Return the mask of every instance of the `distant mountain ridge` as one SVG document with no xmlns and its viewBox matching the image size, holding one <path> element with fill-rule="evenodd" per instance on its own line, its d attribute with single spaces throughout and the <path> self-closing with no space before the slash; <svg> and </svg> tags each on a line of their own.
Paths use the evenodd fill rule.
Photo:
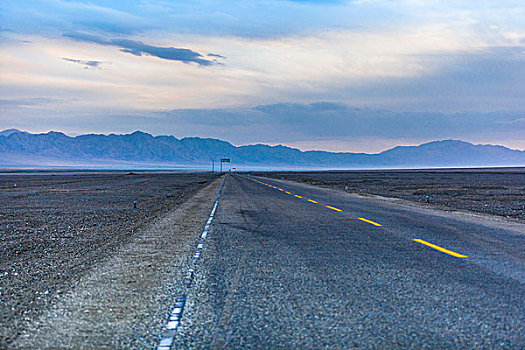
<svg viewBox="0 0 525 350">
<path fill-rule="evenodd" d="M 322 151 L 303 151 L 285 146 L 270 146 L 261 144 L 236 147 L 225 141 L 216 139 L 192 137 L 178 139 L 172 136 L 155 136 L 139 131 L 130 134 L 116 135 L 89 134 L 72 137 L 54 131 L 42 134 L 33 134 L 13 129 L 0 132 L 0 168 L 16 167 L 95 166 L 99 165 L 121 167 L 138 166 L 155 167 L 153 166 L 209 167 L 213 159 L 217 161 L 221 158 L 231 158 L 232 162 L 231 166 L 310 168 L 387 168 L 501 166 L 525 166 L 525 151 L 513 150 L 502 146 L 486 145 L 476 145 L 456 140 L 435 141 L 417 146 L 399 146 L 377 154 L 353 153 L 337 153 Z"/>
<path fill-rule="evenodd" d="M 24 132 L 17 129 L 5 129 L 7 130 L 0 131 L 0 136 L 6 136 L 6 137 L 12 134 L 17 133 Z"/>
</svg>

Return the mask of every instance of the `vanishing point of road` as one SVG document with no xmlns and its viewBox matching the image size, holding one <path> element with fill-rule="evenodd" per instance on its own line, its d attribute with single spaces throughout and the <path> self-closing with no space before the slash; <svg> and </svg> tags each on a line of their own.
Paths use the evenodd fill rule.
<svg viewBox="0 0 525 350">
<path fill-rule="evenodd" d="M 325 349 L 351 348 L 525 348 L 525 235 L 522 224 L 501 224 L 472 215 L 434 210 L 381 199 L 360 197 L 340 192 L 284 181 L 238 175 L 227 175 L 210 233 L 195 272 L 195 282 L 188 293 L 184 314 L 173 344 L 173 348 L 279 348 Z"/>
</svg>

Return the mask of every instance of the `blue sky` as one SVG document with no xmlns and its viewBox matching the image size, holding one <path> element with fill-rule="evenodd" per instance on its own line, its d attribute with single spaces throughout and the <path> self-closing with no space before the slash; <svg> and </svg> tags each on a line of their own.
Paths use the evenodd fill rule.
<svg viewBox="0 0 525 350">
<path fill-rule="evenodd" d="M 428 1 L 416 0 L 294 1 L 276 0 L 254 1 L 169 1 L 165 0 L 115 1 L 18 0 L 0 4 L 0 129 L 13 127 L 34 132 L 57 130 L 72 134 L 88 133 L 124 133 L 139 129 L 151 133 L 222 138 L 235 144 L 261 143 L 290 145 L 304 149 L 376 152 L 399 144 L 415 144 L 432 140 L 453 138 L 479 143 L 495 143 L 525 150 L 525 6 L 522 1 Z"/>
</svg>

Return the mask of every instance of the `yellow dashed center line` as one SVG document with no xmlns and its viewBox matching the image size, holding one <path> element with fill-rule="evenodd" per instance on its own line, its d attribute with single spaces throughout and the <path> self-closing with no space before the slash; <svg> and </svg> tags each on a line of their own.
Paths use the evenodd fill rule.
<svg viewBox="0 0 525 350">
<path fill-rule="evenodd" d="M 439 251 L 452 256 L 459 258 L 467 258 L 467 256 L 452 251 L 441 247 L 421 239 L 412 239 L 416 242 L 422 244 Z M 254 181 L 269 187 L 273 188 L 291 195 L 293 194 L 290 192 L 272 185 L 255 180 Z M 360 220 L 375 226 L 381 227 L 382 225 L 373 221 L 363 218 L 357 218 Z M 339 212 L 341 212 L 344 210 L 327 205 L 326 208 Z M 307 201 L 316 204 L 318 204 L 317 200 L 307 199 Z M 303 197 L 299 195 L 294 194 L 295 197 L 302 199 Z"/>
<path fill-rule="evenodd" d="M 452 256 L 459 258 L 467 258 L 467 256 L 449 250 L 436 245 L 428 242 L 421 239 L 413 239 L 413 241 L 417 242 L 424 245 L 428 246 L 434 249 Z"/>
<path fill-rule="evenodd" d="M 383 226 L 380 224 L 367 219 L 363 218 L 357 218 L 360 220 L 371 224 L 375 226 Z"/>
<path fill-rule="evenodd" d="M 335 211 L 341 212 L 342 210 L 331 206 L 327 206 L 325 207 Z"/>
</svg>

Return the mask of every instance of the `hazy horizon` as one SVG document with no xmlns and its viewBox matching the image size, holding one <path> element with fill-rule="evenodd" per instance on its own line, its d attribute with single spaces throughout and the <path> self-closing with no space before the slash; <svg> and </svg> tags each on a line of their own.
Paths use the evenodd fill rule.
<svg viewBox="0 0 525 350">
<path fill-rule="evenodd" d="M 0 4 L 0 130 L 14 128 L 38 133 L 54 129 L 69 134 L 104 133 L 128 133 L 139 130 L 155 135 L 168 134 L 179 138 L 190 136 L 221 139 L 236 145 L 257 144 L 284 145 L 305 150 L 376 153 L 400 145 L 416 145 L 436 140 L 456 139 L 476 144 L 495 144 L 525 150 L 525 39 L 525 3 L 515 0 L 492 2 L 451 1 L 429 2 L 374 0 L 307 0 L 197 1 L 176 2 L 161 0 L 110 0 L 95 2 L 80 0 L 22 0 Z"/>
<path fill-rule="evenodd" d="M 525 151 L 525 149 L 511 148 L 501 144 L 481 143 L 474 143 L 463 140 L 449 139 L 445 139 L 433 140 L 426 142 L 414 144 L 397 144 L 387 148 L 382 149 L 376 152 L 345 151 L 341 151 L 326 149 L 315 149 L 317 148 L 306 149 L 280 143 L 264 143 L 258 142 L 242 144 L 236 144 L 226 140 L 215 138 L 203 137 L 191 135 L 186 135 L 188 136 L 176 137 L 177 139 L 192 138 L 201 138 L 205 139 L 208 138 L 227 142 L 236 147 L 260 145 L 275 146 L 285 146 L 297 149 L 303 152 L 310 151 L 320 151 L 338 153 L 357 153 L 378 154 L 396 147 L 413 146 L 419 146 L 428 143 L 446 141 L 459 141 L 471 143 L 474 145 L 484 145 L 503 146 L 513 150 Z M 45 134 L 51 132 L 60 132 L 70 137 L 74 137 L 93 134 L 106 136 L 111 135 L 129 135 L 134 132 L 142 132 L 147 133 L 141 130 L 135 130 L 129 133 L 89 133 L 83 134 L 69 133 L 58 130 L 49 130 L 41 132 L 32 132 L 25 130 L 21 130 L 14 128 L 7 128 L 9 129 L 0 130 L 0 132 L 11 130 L 15 130 L 35 134 Z M 174 135 L 166 134 L 154 134 L 146 133 L 154 137 L 163 136 L 171 136 L 175 137 Z"/>
</svg>

